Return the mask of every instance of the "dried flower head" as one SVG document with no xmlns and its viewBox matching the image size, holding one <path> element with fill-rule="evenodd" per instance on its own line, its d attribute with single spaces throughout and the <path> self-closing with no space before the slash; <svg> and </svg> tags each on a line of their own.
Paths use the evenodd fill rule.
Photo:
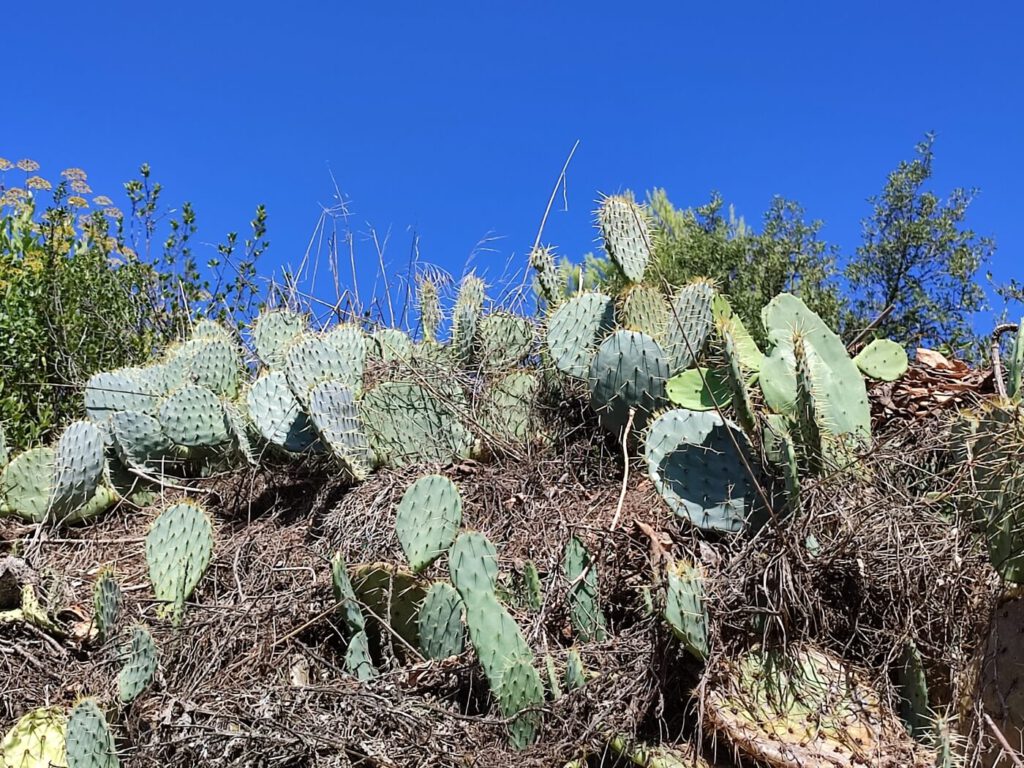
<svg viewBox="0 0 1024 768">
<path fill-rule="evenodd" d="M 29 189 L 38 190 L 51 190 L 52 186 L 49 181 L 39 176 L 32 176 L 26 179 L 25 184 Z"/>
<path fill-rule="evenodd" d="M 16 187 L 12 187 L 4 192 L 3 200 L 5 205 L 13 205 L 17 203 L 22 202 L 28 199 L 29 193 L 24 189 Z"/>
<path fill-rule="evenodd" d="M 69 168 L 61 171 L 61 176 L 70 181 L 84 181 L 87 179 L 87 175 L 85 171 L 79 168 Z"/>
<path fill-rule="evenodd" d="M 86 199 L 78 195 L 74 195 L 69 197 L 67 201 L 70 206 L 80 208 L 84 208 L 88 207 L 89 203 Z"/>
<path fill-rule="evenodd" d="M 98 206 L 109 206 L 113 205 L 113 201 L 107 196 L 103 195 L 100 195 L 93 198 L 92 202 Z"/>
<path fill-rule="evenodd" d="M 14 164 L 8 160 L 4 158 L 0 157 L 0 172 L 10 170 L 14 168 Z"/>
<path fill-rule="evenodd" d="M 30 159 L 21 159 L 15 164 L 19 169 L 27 173 L 36 172 L 40 167 L 38 163 Z"/>
<path fill-rule="evenodd" d="M 123 218 L 123 213 L 120 209 L 115 206 L 108 206 L 103 209 L 104 215 L 115 219 L 119 219 Z"/>
<path fill-rule="evenodd" d="M 70 183 L 71 190 L 80 195 L 90 194 L 92 191 L 88 184 L 84 180 L 78 179 L 72 179 Z"/>
</svg>

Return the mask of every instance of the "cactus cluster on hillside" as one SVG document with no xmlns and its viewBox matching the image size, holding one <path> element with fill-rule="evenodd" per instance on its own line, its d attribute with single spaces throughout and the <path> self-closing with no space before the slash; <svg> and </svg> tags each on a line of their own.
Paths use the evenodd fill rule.
<svg viewBox="0 0 1024 768">
<path fill-rule="evenodd" d="M 349 562 L 345 551 L 334 555 L 329 570 L 347 674 L 369 687 L 382 677 L 385 644 L 398 646 L 399 661 L 438 663 L 456 656 L 475 660 L 513 748 L 526 750 L 544 734 L 546 707 L 589 684 L 579 647 L 614 641 L 617 610 L 602 592 L 603 542 L 583 531 L 558 531 L 561 569 L 521 563 L 521 590 L 513 597 L 498 548 L 482 532 L 463 528 L 464 498 L 443 468 L 462 461 L 542 451 L 565 431 L 565 413 L 549 419 L 546 403 L 572 400 L 590 413 L 577 421 L 603 429 L 609 445 L 640 465 L 668 513 L 704 544 L 756 534 L 769 522 L 800 517 L 805 486 L 828 476 L 866 477 L 873 436 L 867 380 L 893 381 L 907 371 L 907 352 L 892 340 L 876 339 L 854 354 L 796 295 L 780 294 L 761 313 L 767 348 L 762 350 L 713 284 L 700 278 L 682 286 L 663 285 L 649 271 L 653 235 L 644 209 L 625 196 L 603 199 L 597 218 L 605 249 L 629 284 L 619 297 L 584 291 L 565 296 L 549 248 L 530 254 L 545 309 L 539 320 L 491 308 L 481 278 L 464 276 L 451 309 L 449 339 L 440 341 L 444 317 L 437 282 L 424 276 L 418 283 L 420 334 L 352 322 L 314 330 L 306 316 L 287 307 L 266 310 L 253 322 L 248 347 L 225 328 L 206 320 L 147 366 L 96 373 L 85 385 L 86 419 L 70 424 L 55 445 L 14 452 L 0 443 L 0 514 L 50 528 L 93 521 L 118 502 L 145 504 L 144 493 L 175 493 L 154 519 L 142 545 L 157 622 L 186 625 L 218 548 L 214 507 L 187 498 L 191 481 L 234 471 L 310 463 L 348 486 L 411 466 L 424 470 L 404 490 L 386 527 L 406 562 Z M 653 559 L 645 610 L 703 674 L 707 686 L 693 696 L 706 726 L 746 760 L 776 767 L 955 764 L 948 723 L 932 710 L 917 648 L 908 640 L 899 673 L 906 725 L 846 661 L 811 645 L 786 654 L 752 639 L 742 656 L 725 660 L 715 654 L 714 605 L 708 600 L 718 560 L 693 556 Z M 110 568 L 95 576 L 92 622 L 98 644 L 122 643 L 116 702 L 82 699 L 69 713 L 50 707 L 25 714 L 4 739 L 4 755 L 101 768 L 119 765 L 115 718 L 154 685 L 162 658 L 152 632 L 143 624 L 122 628 L 122 587 Z M 1007 471 L 1024 442 L 1017 400 L 962 416 L 958 446 L 977 490 L 972 502 L 994 566 L 1007 583 L 1024 582 L 1021 512 L 1023 478 Z M 539 647 L 523 619 L 550 600 L 561 601 L 564 648 Z M 989 654 L 981 680 L 1003 694 L 1002 722 L 1024 728 L 1024 708 L 998 671 L 1021 661 Z M 641 766 L 684 764 L 671 750 L 633 745 L 619 732 L 600 734 L 612 750 Z M 1017 353 L 1010 392 L 1020 399 L 1024 352 Z"/>
</svg>

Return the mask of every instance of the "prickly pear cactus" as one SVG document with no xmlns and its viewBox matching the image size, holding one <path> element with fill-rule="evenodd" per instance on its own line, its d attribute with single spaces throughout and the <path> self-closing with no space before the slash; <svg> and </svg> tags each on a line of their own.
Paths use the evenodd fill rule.
<svg viewBox="0 0 1024 768">
<path fill-rule="evenodd" d="M 118 456 L 127 467 L 149 470 L 170 474 L 173 467 L 179 464 L 182 459 L 171 440 L 164 432 L 158 419 L 146 413 L 135 411 L 122 411 L 112 415 L 109 424 L 109 430 Z"/>
<path fill-rule="evenodd" d="M 146 537 L 145 550 L 150 579 L 156 599 L 164 604 L 163 612 L 171 617 L 174 624 L 179 624 L 183 615 L 185 603 L 201 580 L 212 558 L 214 540 L 212 524 L 204 509 L 193 502 L 183 501 L 171 505 L 158 516 Z"/>
<path fill-rule="evenodd" d="M 615 434 L 621 434 L 628 424 L 633 413 L 632 427 L 639 430 L 647 423 L 649 416 L 665 401 L 665 384 L 669 376 L 669 364 L 660 346 L 650 336 L 634 331 L 617 331 L 606 338 L 600 345 L 591 365 L 589 379 L 592 409 L 597 413 L 605 429 Z"/>
<path fill-rule="evenodd" d="M 413 344 L 409 336 L 399 329 L 391 328 L 381 328 L 373 333 L 370 344 L 367 350 L 367 355 L 385 362 L 408 361 L 412 358 L 414 349 Z"/>
<path fill-rule="evenodd" d="M 1007 394 L 1010 398 L 1019 401 L 1024 393 L 1024 318 L 1019 323 L 1016 333 L 1008 368 Z M 2 435 L 0 435 L 0 444 L 2 444 Z M 2 463 L 2 456 L 0 456 L 0 463 Z"/>
<path fill-rule="evenodd" d="M 307 403 L 310 390 L 317 384 L 327 381 L 340 381 L 357 393 L 361 391 L 365 349 L 365 343 L 358 328 L 343 327 L 322 335 L 308 333 L 294 339 L 285 350 L 284 372 L 291 390 L 300 403 Z"/>
<path fill-rule="evenodd" d="M 252 341 L 258 356 L 265 366 L 273 368 L 282 366 L 285 362 L 285 351 L 291 342 L 301 335 L 307 328 L 306 319 L 301 315 L 286 309 L 275 309 L 261 313 L 252 327 Z"/>
<path fill-rule="evenodd" d="M 485 286 L 482 279 L 471 273 L 463 277 L 452 313 L 451 348 L 455 361 L 460 364 L 468 362 L 471 356 L 483 307 L 485 296 Z"/>
<path fill-rule="evenodd" d="M 65 744 L 67 721 L 62 708 L 54 706 L 35 709 L 22 716 L 12 727 L 0 742 L 0 765 L 4 768 L 58 768 L 67 766 Z"/>
<path fill-rule="evenodd" d="M 583 687 L 587 681 L 587 673 L 579 653 L 575 648 L 570 648 L 567 653 L 566 660 L 566 688 L 570 691 L 576 690 Z"/>
<path fill-rule="evenodd" d="M 523 565 L 523 590 L 527 607 L 533 611 L 540 611 L 543 605 L 543 589 L 539 573 L 536 564 L 531 560 L 527 560 Z"/>
<path fill-rule="evenodd" d="M 23 452 L 15 456 L 0 472 L 0 515 L 8 514 L 17 516 L 31 522 L 41 522 L 47 519 L 49 513 L 53 474 L 55 461 L 54 451 L 48 447 L 38 447 Z"/>
<path fill-rule="evenodd" d="M 503 671 L 501 684 L 496 693 L 502 715 L 507 718 L 512 718 L 508 725 L 509 741 L 513 748 L 519 750 L 524 749 L 535 741 L 541 724 L 541 714 L 540 709 L 545 704 L 544 688 L 539 675 L 530 660 L 525 658 L 511 660 Z"/>
<path fill-rule="evenodd" d="M 429 390 L 426 386 L 398 381 L 390 381 L 382 383 L 365 393 L 360 403 L 360 415 L 374 454 L 380 464 L 397 467 L 412 463 L 447 462 L 468 455 L 473 443 L 473 437 L 460 421 L 458 415 L 465 405 L 460 392 L 442 392 L 447 397 L 436 397 L 431 390 L 440 392 L 445 388 L 435 382 Z"/>
<path fill-rule="evenodd" d="M 713 321 L 716 327 L 727 325 L 730 329 L 734 345 L 732 354 L 744 373 L 756 372 L 760 370 L 765 357 L 741 319 L 734 311 L 727 298 L 720 293 L 715 293 L 711 307 Z"/>
<path fill-rule="evenodd" d="M 97 639 L 102 643 L 116 634 L 117 624 L 120 611 L 121 589 L 111 569 L 105 568 L 99 574 L 93 587 L 93 621 L 97 634 Z"/>
<path fill-rule="evenodd" d="M 291 453 L 299 453 L 310 449 L 317 441 L 317 433 L 303 408 L 291 391 L 283 372 L 271 371 L 260 376 L 249 389 L 246 399 L 249 414 L 254 426 L 261 436 L 271 444 Z"/>
<path fill-rule="evenodd" d="M 213 448 L 229 443 L 231 439 L 225 412 L 220 400 L 214 392 L 198 385 L 186 384 L 177 390 L 161 402 L 158 417 L 164 434 L 175 444 L 189 448 Z"/>
<path fill-rule="evenodd" d="M 567 599 L 569 603 L 571 622 L 581 642 L 602 641 L 607 637 L 607 622 L 600 605 L 597 567 L 579 538 L 571 537 L 566 547 L 563 565 L 565 578 L 568 584 Z"/>
<path fill-rule="evenodd" d="M 754 492 L 747 467 L 752 465 L 742 432 L 715 412 L 700 412 L 674 409 L 661 414 L 649 427 L 644 443 L 644 453 L 649 476 L 664 500 L 676 514 L 687 518 L 700 529 L 734 533 L 742 529 L 753 505 Z"/>
<path fill-rule="evenodd" d="M 695 367 L 681 372 L 666 381 L 666 397 L 672 404 L 688 410 L 699 411 L 722 409 L 729 405 L 732 394 L 727 373 L 714 369 Z"/>
<path fill-rule="evenodd" d="M 353 394 L 342 381 L 326 381 L 315 385 L 309 392 L 309 415 L 321 438 L 344 473 L 354 482 L 360 482 L 366 478 L 370 470 L 369 442 L 360 422 L 356 403 Z"/>
<path fill-rule="evenodd" d="M 66 428 L 57 444 L 54 459 L 54 474 L 50 507 L 50 515 L 59 522 L 93 498 L 102 480 L 106 465 L 103 434 L 94 424 L 86 421 L 76 421 Z"/>
<path fill-rule="evenodd" d="M 553 249 L 546 246 L 537 246 L 531 250 L 529 257 L 529 264 L 537 272 L 537 281 L 541 298 L 551 306 L 557 305 L 563 298 L 563 287 L 557 267 Z"/>
<path fill-rule="evenodd" d="M 9 461 L 9 450 L 7 445 L 2 421 L 0 424 L 0 469 Z"/>
<path fill-rule="evenodd" d="M 597 219 L 606 250 L 611 258 L 622 270 L 624 275 L 632 282 L 638 283 L 642 281 L 651 255 L 652 241 L 649 229 L 647 212 L 629 197 L 620 194 L 603 198 L 597 213 Z"/>
<path fill-rule="evenodd" d="M 671 372 L 679 372 L 694 364 L 704 347 L 712 328 L 713 320 L 712 307 L 715 291 L 713 284 L 706 280 L 698 279 L 680 288 L 671 302 L 664 342 L 664 349 L 669 359 Z"/>
<path fill-rule="evenodd" d="M 463 603 L 456 590 L 445 582 L 435 582 L 428 590 L 418 614 L 419 648 L 426 658 L 438 660 L 461 654 L 464 650 L 465 636 L 463 621 Z"/>
<path fill-rule="evenodd" d="M 611 297 L 598 293 L 581 293 L 571 298 L 556 308 L 548 318 L 546 340 L 547 347 L 556 368 L 564 374 L 579 379 L 585 379 L 589 373 L 591 360 L 601 339 L 614 326 L 614 306 Z"/>
<path fill-rule="evenodd" d="M 676 636 L 690 653 L 700 660 L 706 659 L 709 653 L 708 630 L 709 621 L 704 596 L 704 575 L 700 565 L 681 560 L 668 569 L 666 588 L 665 618 Z"/>
<path fill-rule="evenodd" d="M 438 287 L 435 280 L 425 275 L 420 275 L 418 279 L 417 295 L 423 341 L 436 343 L 438 339 L 438 330 L 443 320 L 443 316 L 440 301 Z"/>
<path fill-rule="evenodd" d="M 912 641 L 908 641 L 905 645 L 896 670 L 896 677 L 901 700 L 900 713 L 911 735 L 920 742 L 927 744 L 931 743 L 934 735 L 933 722 L 933 715 L 929 705 L 929 695 L 923 662 L 918 648 Z"/>
<path fill-rule="evenodd" d="M 472 592 L 494 592 L 498 576 L 498 556 L 494 546 L 483 533 L 472 531 L 465 531 L 457 537 L 449 552 L 449 570 L 453 583 L 460 593 Z"/>
<path fill-rule="evenodd" d="M 748 760 L 776 768 L 883 766 L 890 768 L 929 768 L 934 765 L 934 754 L 910 739 L 896 715 L 885 708 L 869 684 L 835 657 L 808 647 L 788 656 L 779 651 L 752 650 L 735 660 L 722 661 L 712 672 L 703 702 L 704 723 Z"/>
<path fill-rule="evenodd" d="M 908 370 L 908 359 L 906 351 L 902 345 L 887 339 L 877 339 L 868 344 L 854 359 L 855 364 L 866 375 L 872 378 L 885 381 L 893 381 L 901 377 Z"/>
<path fill-rule="evenodd" d="M 456 537 L 462 520 L 462 500 L 458 489 L 452 481 L 442 475 L 429 475 L 420 478 L 407 488 L 398 507 L 396 519 L 396 534 L 413 571 L 418 573 L 426 568 L 449 549 Z"/>
<path fill-rule="evenodd" d="M 481 394 L 478 406 L 478 421 L 486 436 L 501 441 L 517 444 L 528 442 L 537 432 L 535 404 L 541 385 L 537 375 L 528 370 L 516 370 L 489 382 Z"/>
<path fill-rule="evenodd" d="M 509 313 L 492 313 L 481 318 L 477 325 L 474 357 L 485 370 L 499 370 L 515 366 L 530 355 L 533 351 L 535 332 L 534 325 L 529 319 Z"/>
<path fill-rule="evenodd" d="M 750 359 L 751 355 L 744 352 L 740 341 L 742 325 L 738 318 L 716 320 L 717 335 L 721 343 L 721 350 L 726 363 L 724 380 L 730 391 L 732 405 L 738 422 L 748 435 L 756 434 L 757 426 L 757 418 L 747 381 L 747 369 L 744 359 Z M 755 358 L 754 362 L 759 366 L 760 362 Z"/>
<path fill-rule="evenodd" d="M 639 331 L 657 340 L 662 340 L 667 327 L 670 309 L 668 301 L 656 287 L 639 284 L 630 287 L 622 299 L 618 311 L 619 325 L 628 330 Z"/>
<path fill-rule="evenodd" d="M 345 669 L 363 683 L 377 676 L 370 651 L 370 644 L 365 621 L 349 577 L 346 563 L 340 552 L 332 560 L 331 565 L 332 580 L 335 600 L 339 604 L 341 616 L 347 634 L 348 646 L 345 657 Z"/>
<path fill-rule="evenodd" d="M 120 701 L 127 704 L 135 700 L 151 683 L 158 667 L 158 656 L 156 646 L 150 633 L 144 627 L 136 627 L 133 631 L 131 641 L 126 653 L 123 666 L 118 676 L 118 693 Z"/>
<path fill-rule="evenodd" d="M 103 713 L 93 699 L 84 699 L 74 707 L 68 720 L 66 732 L 66 744 L 68 768 L 119 768 L 120 763 L 117 755 L 113 737 L 110 731 Z"/>
<path fill-rule="evenodd" d="M 355 597 L 366 612 L 366 629 L 372 651 L 387 648 L 387 654 L 380 652 L 381 656 L 392 654 L 400 661 L 408 661 L 408 650 L 419 647 L 419 610 L 426 596 L 427 588 L 423 580 L 409 570 L 390 563 L 379 562 L 352 566 L 348 571 Z"/>
<path fill-rule="evenodd" d="M 160 399 L 166 392 L 142 375 L 142 369 L 125 368 L 109 372 L 100 372 L 90 377 L 84 391 L 85 406 L 89 419 L 98 424 L 105 424 L 113 413 L 123 411 L 136 411 L 154 414 L 158 407 Z"/>
</svg>

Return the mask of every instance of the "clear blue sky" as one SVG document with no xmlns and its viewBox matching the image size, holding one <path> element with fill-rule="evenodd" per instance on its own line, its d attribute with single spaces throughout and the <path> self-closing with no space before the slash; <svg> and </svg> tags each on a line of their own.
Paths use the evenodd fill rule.
<svg viewBox="0 0 1024 768">
<path fill-rule="evenodd" d="M 331 170 L 349 199 L 356 229 L 392 230 L 388 261 L 397 271 L 404 267 L 415 230 L 423 259 L 458 273 L 479 240 L 496 237 L 475 263 L 495 280 L 511 258 L 522 259 L 532 242 L 554 180 L 572 144 L 581 141 L 568 175 L 568 212 L 555 208 L 544 237 L 575 259 L 592 247 L 591 211 L 596 193 L 664 186 L 678 205 L 700 204 L 716 188 L 753 224 L 775 193 L 795 199 L 826 224 L 823 235 L 849 252 L 856 246 L 867 197 L 881 189 L 886 174 L 929 129 L 937 131 L 936 187 L 977 186 L 983 190 L 969 217 L 975 229 L 998 238 L 997 273 L 1023 277 L 1024 9 L 1019 3 L 907 2 L 390 3 L 226 1 L 5 2 L 0 18 L 4 67 L 0 157 L 34 157 L 51 177 L 68 165 L 85 168 L 95 191 L 114 195 L 140 162 L 149 162 L 169 201 L 192 200 L 198 212 L 202 239 L 212 243 L 230 229 L 244 230 L 257 202 L 267 204 L 272 245 L 265 267 L 300 261 L 323 203 L 331 203 Z M 376 269 L 371 246 L 361 243 L 363 279 L 371 282 Z"/>
</svg>

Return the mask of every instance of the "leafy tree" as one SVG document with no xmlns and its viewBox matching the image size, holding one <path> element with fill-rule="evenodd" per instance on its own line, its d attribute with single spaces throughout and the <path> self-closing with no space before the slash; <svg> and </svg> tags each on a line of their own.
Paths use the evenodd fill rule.
<svg viewBox="0 0 1024 768">
<path fill-rule="evenodd" d="M 805 220 L 803 209 L 795 202 L 776 196 L 764 216 L 760 232 L 755 232 L 730 210 L 724 215 L 722 198 L 715 193 L 708 203 L 695 209 L 677 209 L 661 188 L 650 193 L 648 204 L 655 230 L 652 262 L 648 269 L 648 278 L 666 287 L 680 285 L 696 277 L 710 277 L 728 295 L 734 308 L 752 332 L 761 339 L 760 311 L 778 292 L 789 291 L 801 296 L 805 302 L 829 322 L 836 322 L 839 312 L 839 296 L 836 282 L 835 250 L 818 238 L 821 222 Z M 591 255 L 583 262 L 584 285 L 601 285 L 616 292 L 625 286 L 625 278 L 609 259 Z"/>
<path fill-rule="evenodd" d="M 161 209 L 158 185 L 150 182 L 148 167 L 142 166 L 142 178 L 126 184 L 131 208 L 127 217 L 104 195 L 85 199 L 90 192 L 84 171 L 69 168 L 56 186 L 33 172 L 39 167 L 31 161 L 21 161 L 17 167 L 27 175 L 21 187 L 6 183 L 14 165 L 0 158 L 0 335 L 5 353 L 0 357 L 0 421 L 11 444 L 24 446 L 43 440 L 81 412 L 81 385 L 93 372 L 145 362 L 157 348 L 187 331 L 191 312 L 242 324 L 255 309 L 258 298 L 254 282 L 256 260 L 266 247 L 266 216 L 261 206 L 252 224 L 253 235 L 240 250 L 232 233 L 202 274 L 189 242 L 196 230 L 194 213 L 187 203 L 176 217 Z M 158 254 L 151 252 L 152 242 L 164 228 L 169 232 Z M 45 201 L 48 206 L 40 213 L 37 205 Z M 228 276 L 225 264 L 235 272 Z"/>
<path fill-rule="evenodd" d="M 934 134 L 928 134 L 916 147 L 917 156 L 912 161 L 903 161 L 891 172 L 881 194 L 870 199 L 874 211 L 863 223 L 863 242 L 845 270 L 853 299 L 843 323 L 848 334 L 855 333 L 891 306 L 889 314 L 877 324 L 877 332 L 911 345 L 947 346 L 955 350 L 976 350 L 979 339 L 972 326 L 972 314 L 986 307 L 985 292 L 975 276 L 994 253 L 994 243 L 990 238 L 980 237 L 963 223 L 976 190 L 954 189 L 944 201 L 924 187 L 932 175 Z"/>
</svg>

